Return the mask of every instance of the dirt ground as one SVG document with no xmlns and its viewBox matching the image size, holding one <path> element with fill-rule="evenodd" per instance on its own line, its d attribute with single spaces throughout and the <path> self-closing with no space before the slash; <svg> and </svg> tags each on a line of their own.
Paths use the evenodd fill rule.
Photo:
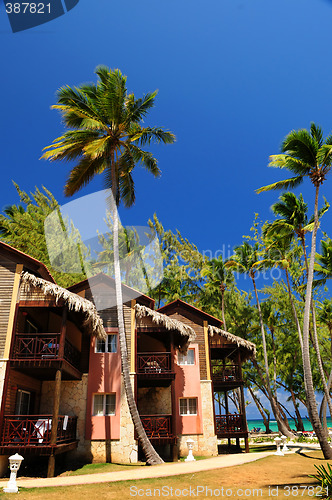
<svg viewBox="0 0 332 500">
<path fill-rule="evenodd" d="M 275 498 L 283 499 L 290 498 L 323 498 L 323 492 L 314 479 L 307 476 L 316 472 L 314 465 L 327 464 L 320 451 L 287 455 L 283 457 L 271 456 L 258 461 L 238 466 L 198 473 L 151 480 L 147 479 L 134 482 L 128 481 L 123 482 L 75 486 L 71 487 L 47 488 L 29 490 L 21 489 L 18 499 L 25 500 L 45 499 L 49 500 L 67 498 L 71 500 L 90 499 L 88 500 L 147 498 L 197 498 L 201 499 L 218 498 L 231 498 L 235 499 L 252 498 L 270 499 Z M 13 494 L 0 494 L 1 499 L 13 499 Z"/>
</svg>

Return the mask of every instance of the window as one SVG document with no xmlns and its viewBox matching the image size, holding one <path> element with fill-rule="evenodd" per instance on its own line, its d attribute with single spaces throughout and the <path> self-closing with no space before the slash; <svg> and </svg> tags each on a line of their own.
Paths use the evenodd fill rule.
<svg viewBox="0 0 332 500">
<path fill-rule="evenodd" d="M 96 341 L 95 352 L 98 353 L 116 353 L 117 351 L 117 335 L 115 334 L 108 334 L 106 340 L 98 339 Z"/>
<path fill-rule="evenodd" d="M 29 415 L 31 393 L 30 392 L 19 389 L 18 389 L 16 398 L 15 413 L 17 415 Z"/>
<path fill-rule="evenodd" d="M 188 349 L 187 354 L 185 355 L 178 352 L 178 364 L 181 365 L 194 365 L 195 363 L 195 350 L 193 349 Z"/>
<path fill-rule="evenodd" d="M 96 416 L 115 415 L 115 409 L 116 399 L 115 394 L 95 394 L 93 400 L 93 415 Z"/>
<path fill-rule="evenodd" d="M 180 401 L 180 415 L 196 415 L 197 413 L 197 399 L 195 398 L 181 398 Z"/>
</svg>

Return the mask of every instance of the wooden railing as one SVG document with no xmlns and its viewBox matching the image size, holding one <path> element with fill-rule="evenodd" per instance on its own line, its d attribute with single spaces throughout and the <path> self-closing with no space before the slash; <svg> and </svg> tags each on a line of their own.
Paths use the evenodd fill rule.
<svg viewBox="0 0 332 500">
<path fill-rule="evenodd" d="M 52 415 L 35 415 L 31 416 L 13 415 L 8 416 L 4 416 L 3 423 L 3 430 L 1 440 L 1 445 L 4 446 L 46 446 L 50 445 L 50 441 L 52 422 Z M 76 437 L 77 417 L 63 415 L 59 417 L 57 429 L 57 436 L 56 445 L 75 441 Z"/>
<path fill-rule="evenodd" d="M 212 376 L 213 382 L 217 383 L 232 382 L 237 382 L 242 381 L 241 372 L 240 366 L 236 364 L 231 364 L 223 365 L 219 363 L 221 362 L 216 362 L 216 360 L 212 360 L 211 364 L 212 368 Z"/>
<path fill-rule="evenodd" d="M 227 414 L 225 415 L 216 415 L 215 420 L 216 418 L 216 432 L 217 436 L 223 434 L 229 434 L 246 431 L 243 415 L 241 414 Z"/>
<path fill-rule="evenodd" d="M 26 360 L 30 359 L 39 360 L 54 359 L 58 358 L 59 352 L 60 333 L 42 333 L 37 335 L 25 334 L 16 334 L 13 355 L 13 359 L 20 360 Z M 71 343 L 68 339 L 65 339 L 64 354 L 64 358 L 70 363 L 77 368 L 79 367 L 80 359 L 80 352 Z"/>
<path fill-rule="evenodd" d="M 172 415 L 151 415 L 147 416 L 143 415 L 140 415 L 141 421 L 147 435 L 148 439 L 156 439 L 171 438 L 173 437 L 172 432 Z"/>
<path fill-rule="evenodd" d="M 139 353 L 137 356 L 137 373 L 154 374 L 160 374 L 171 373 L 171 352 L 155 352 L 153 353 Z"/>
</svg>

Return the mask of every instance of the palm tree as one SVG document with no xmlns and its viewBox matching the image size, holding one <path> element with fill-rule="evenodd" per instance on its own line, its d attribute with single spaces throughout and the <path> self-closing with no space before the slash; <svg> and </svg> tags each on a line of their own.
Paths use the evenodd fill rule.
<svg viewBox="0 0 332 500">
<path fill-rule="evenodd" d="M 293 437 L 293 435 L 289 430 L 281 418 L 276 399 L 271 390 L 269 371 L 269 366 L 267 354 L 266 338 L 262 312 L 258 296 L 255 277 L 257 270 L 261 268 L 263 263 L 259 260 L 258 245 L 257 241 L 252 247 L 246 240 L 242 245 L 235 248 L 235 256 L 225 263 L 225 266 L 230 269 L 237 270 L 238 272 L 248 274 L 252 280 L 254 289 L 257 307 L 259 315 L 259 320 L 261 332 L 263 351 L 265 374 L 265 383 L 266 389 L 275 418 L 277 422 L 279 431 L 285 435 Z"/>
<path fill-rule="evenodd" d="M 146 170 L 156 177 L 161 174 L 156 161 L 151 152 L 141 149 L 152 142 L 169 144 L 175 142 L 175 135 L 160 128 L 142 126 L 142 121 L 154 104 L 157 91 L 149 93 L 138 99 L 132 94 L 127 94 L 126 77 L 118 70 L 112 70 L 104 66 L 99 66 L 95 72 L 99 78 L 96 84 L 86 84 L 73 88 L 66 86 L 59 89 L 57 93 L 57 104 L 52 107 L 59 110 L 68 130 L 51 145 L 45 148 L 44 158 L 53 161 L 78 161 L 71 170 L 65 186 L 65 196 L 72 196 L 91 181 L 98 174 L 104 174 L 106 187 L 111 190 L 110 202 L 113 221 L 113 241 L 115 282 L 121 361 L 126 395 L 130 412 L 138 437 L 149 464 L 161 463 L 163 461 L 155 451 L 147 437 L 141 422 L 134 398 L 130 378 L 124 325 L 118 239 L 119 226 L 117 208 L 122 200 L 125 207 L 131 207 L 135 200 L 134 182 L 132 176 L 132 171 L 137 164 L 141 164 Z"/>
<path fill-rule="evenodd" d="M 309 416 L 321 446 L 325 459 L 332 459 L 332 448 L 330 447 L 322 428 L 318 413 L 313 382 L 310 358 L 309 340 L 310 313 L 312 301 L 312 291 L 317 232 L 319 223 L 318 202 L 319 190 L 331 168 L 332 156 L 332 134 L 323 141 L 323 133 L 321 128 L 314 123 L 311 123 L 310 131 L 304 129 L 291 131 L 284 140 L 281 147 L 282 154 L 272 155 L 269 166 L 286 169 L 293 173 L 294 177 L 265 186 L 257 190 L 258 194 L 264 191 L 293 188 L 303 183 L 304 177 L 308 177 L 315 188 L 314 223 L 312 234 L 311 248 L 306 291 L 303 325 L 303 365 Z"/>
<path fill-rule="evenodd" d="M 234 281 L 233 276 L 223 260 L 222 256 L 217 257 L 219 258 L 214 258 L 205 262 L 202 270 L 202 274 L 207 280 L 202 291 L 202 298 L 199 300 L 202 302 L 204 298 L 204 291 L 208 292 L 210 300 L 212 295 L 216 296 L 215 295 L 216 292 L 221 294 L 221 306 L 223 326 L 224 330 L 227 330 L 226 322 L 225 317 L 225 302 L 224 298 L 226 289 L 228 285 L 231 285 Z"/>
</svg>

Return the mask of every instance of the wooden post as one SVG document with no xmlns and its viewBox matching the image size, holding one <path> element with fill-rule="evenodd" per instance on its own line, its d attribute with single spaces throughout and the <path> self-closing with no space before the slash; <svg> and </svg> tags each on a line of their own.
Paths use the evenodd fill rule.
<svg viewBox="0 0 332 500">
<path fill-rule="evenodd" d="M 56 446 L 58 423 L 59 419 L 59 413 L 60 399 L 61 389 L 62 367 L 62 361 L 59 368 L 56 372 L 55 381 L 54 398 L 52 419 L 52 423 L 50 441 L 50 446 L 55 447 Z M 63 360 L 64 352 L 64 348 L 66 331 L 67 309 L 64 307 L 63 311 L 59 345 L 59 358 Z M 54 477 L 55 465 L 54 447 L 52 449 L 52 453 L 49 458 L 48 467 L 47 477 Z"/>
<path fill-rule="evenodd" d="M 171 447 L 171 457 L 173 462 L 178 462 L 178 455 L 177 434 L 176 421 L 177 417 L 176 408 L 176 396 L 175 379 L 172 379 L 171 386 L 171 397 L 172 419 L 171 417 L 172 433 L 176 437 L 176 441 Z M 175 357 L 174 338 L 174 334 L 175 333 L 171 332 L 170 351 L 171 353 L 170 368 L 172 372 L 175 372 Z"/>
</svg>

